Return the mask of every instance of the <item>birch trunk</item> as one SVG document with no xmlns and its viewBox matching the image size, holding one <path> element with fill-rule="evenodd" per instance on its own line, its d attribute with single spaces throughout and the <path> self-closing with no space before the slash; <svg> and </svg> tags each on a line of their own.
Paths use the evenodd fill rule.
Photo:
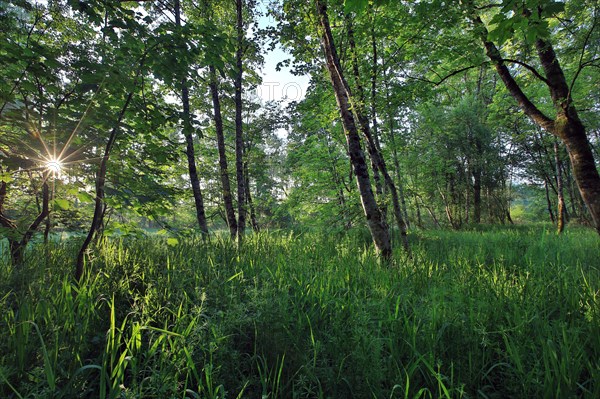
<svg viewBox="0 0 600 399">
<path fill-rule="evenodd" d="M 237 38 L 236 61 L 236 73 L 234 82 L 235 92 L 235 143 L 236 165 L 237 191 L 238 223 L 237 221 L 237 235 L 238 243 L 241 244 L 246 226 L 246 200 L 245 196 L 246 192 L 244 174 L 243 160 L 244 146 L 243 132 L 242 109 L 243 104 L 242 99 L 243 58 L 243 46 L 244 32 L 243 25 L 242 0 L 236 0 L 236 28 Z"/>
<path fill-rule="evenodd" d="M 213 116 L 215 123 L 219 161 L 220 178 L 222 187 L 222 194 L 226 215 L 226 219 L 229 229 L 231 238 L 235 239 L 237 232 L 237 223 L 234 210 L 228 168 L 224 136 L 224 132 L 222 118 L 216 71 L 214 65 L 209 65 L 210 81 L 209 85 L 211 93 L 214 111 Z"/>
<path fill-rule="evenodd" d="M 362 206 L 375 247 L 384 260 L 390 259 L 392 254 L 390 235 L 374 196 L 366 162 L 361 146 L 357 127 L 351 110 L 349 89 L 344 77 L 335 46 L 330 26 L 325 3 L 320 0 L 316 0 L 316 5 L 322 37 L 322 45 L 325 55 L 327 67 L 334 91 L 344 129 L 350 157 L 360 195 Z"/>
</svg>

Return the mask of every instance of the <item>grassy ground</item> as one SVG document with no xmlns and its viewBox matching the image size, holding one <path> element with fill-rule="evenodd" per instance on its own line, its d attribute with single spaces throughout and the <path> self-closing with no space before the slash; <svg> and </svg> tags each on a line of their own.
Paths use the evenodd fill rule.
<svg viewBox="0 0 600 399">
<path fill-rule="evenodd" d="M 600 240 L 592 231 L 572 230 L 560 237 L 540 226 L 465 232 L 428 231 L 412 234 L 413 259 L 397 252 L 394 266 L 381 266 L 367 247 L 368 239 L 362 231 L 343 236 L 314 233 L 295 235 L 279 231 L 250 236 L 239 253 L 233 243 L 215 237 L 208 246 L 189 239 L 170 247 L 165 239 L 113 241 L 94 253 L 81 289 L 70 280 L 77 243 L 52 244 L 50 248 L 38 247 L 28 255 L 25 265 L 16 272 L 5 264 L 0 266 L 0 392 L 1 398 L 108 398 L 413 398 L 600 397 Z"/>
</svg>

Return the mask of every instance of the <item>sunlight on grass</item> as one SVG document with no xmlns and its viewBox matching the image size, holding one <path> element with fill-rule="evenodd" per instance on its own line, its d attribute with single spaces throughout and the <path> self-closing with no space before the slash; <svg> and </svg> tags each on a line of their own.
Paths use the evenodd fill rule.
<svg viewBox="0 0 600 399">
<path fill-rule="evenodd" d="M 70 268 L 78 243 L 51 243 L 48 251 L 29 251 L 23 269 L 14 274 L 6 264 L 1 267 L 0 304 L 5 310 L 0 319 L 0 397 L 57 397 L 322 398 L 589 397 L 600 397 L 600 266 L 597 259 L 599 244 L 592 231 L 573 230 L 560 237 L 542 227 L 459 232 L 429 231 L 413 234 L 414 259 L 406 259 L 399 248 L 392 266 L 383 268 L 360 233 L 341 238 L 312 232 L 297 236 L 272 231 L 249 236 L 241 252 L 225 237 L 214 237 L 207 246 L 198 239 L 181 240 L 173 247 L 164 236 L 135 241 L 107 240 L 91 263 L 82 287 L 72 285 Z"/>
</svg>

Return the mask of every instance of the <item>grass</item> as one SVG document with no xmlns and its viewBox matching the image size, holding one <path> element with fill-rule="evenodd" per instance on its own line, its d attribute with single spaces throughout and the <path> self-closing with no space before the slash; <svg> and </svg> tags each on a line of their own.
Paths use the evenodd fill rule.
<svg viewBox="0 0 600 399">
<path fill-rule="evenodd" d="M 590 230 L 571 230 L 559 237 L 540 226 L 459 232 L 435 231 L 413 233 L 414 258 L 408 260 L 398 249 L 393 266 L 380 266 L 363 231 L 354 231 L 344 237 L 319 233 L 293 234 L 277 231 L 248 236 L 241 252 L 228 240 L 214 237 L 208 246 L 193 238 L 169 246 L 165 238 L 108 241 L 94 253 L 80 288 L 69 279 L 78 242 L 52 243 L 29 250 L 24 267 L 16 272 L 5 263 L 0 266 L 0 305 L 5 310 L 0 317 L 0 398 L 407 398 L 600 397 L 600 239 Z"/>
</svg>

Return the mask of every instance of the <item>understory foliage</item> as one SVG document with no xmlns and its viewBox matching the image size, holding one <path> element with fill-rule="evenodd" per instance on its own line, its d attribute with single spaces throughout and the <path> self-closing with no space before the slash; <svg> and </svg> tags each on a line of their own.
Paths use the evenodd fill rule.
<svg viewBox="0 0 600 399">
<path fill-rule="evenodd" d="M 141 240 L 105 240 L 91 260 L 80 288 L 72 284 L 70 264 L 78 248 L 76 240 L 30 247 L 21 269 L 15 271 L 4 258 L 0 274 L 0 398 L 141 398 L 309 398 L 600 397 L 600 271 L 598 261 L 599 242 L 593 232 L 574 228 L 557 237 L 550 226 L 522 227 L 456 232 L 430 231 L 412 234 L 413 259 L 407 259 L 398 247 L 392 266 L 383 268 L 371 251 L 369 234 L 357 229 L 338 237 L 317 232 L 289 233 L 274 231 L 250 235 L 239 252 L 232 241 L 213 236 L 209 246 L 194 238 L 177 242 L 160 237 Z"/>
</svg>

